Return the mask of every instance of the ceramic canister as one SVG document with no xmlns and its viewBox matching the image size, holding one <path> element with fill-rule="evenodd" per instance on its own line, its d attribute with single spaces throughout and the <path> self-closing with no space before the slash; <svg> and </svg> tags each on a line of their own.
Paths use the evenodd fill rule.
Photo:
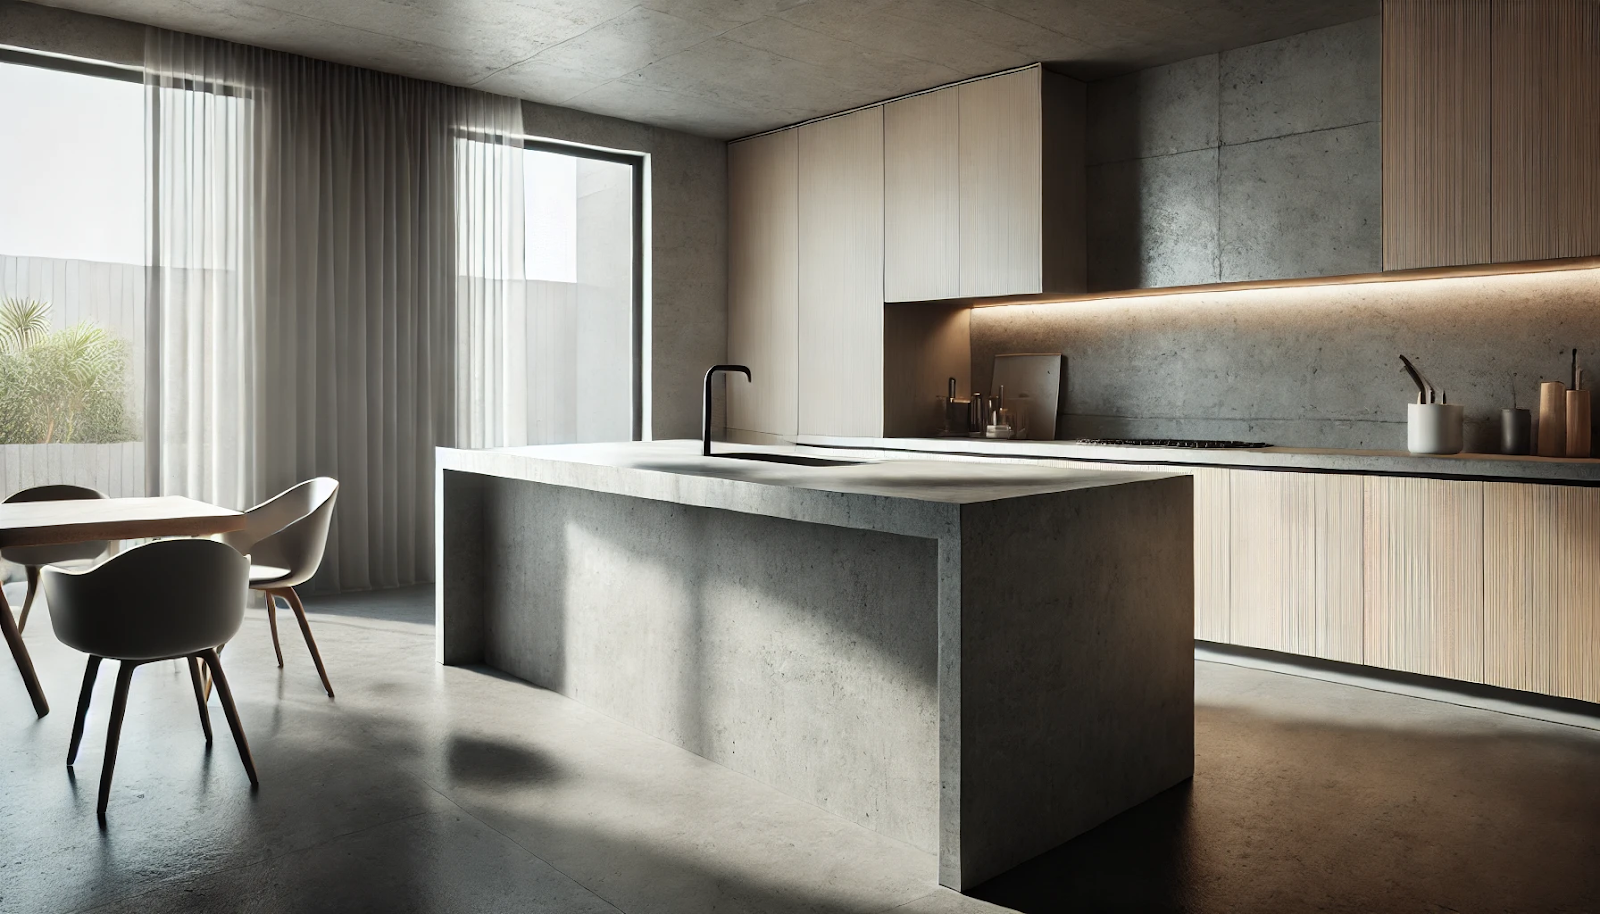
<svg viewBox="0 0 1600 914">
<path fill-rule="evenodd" d="M 1407 404 L 1407 434 L 1408 450 L 1414 454 L 1459 454 L 1463 448 L 1463 409 L 1460 405 L 1435 403 L 1427 404 Z"/>
</svg>

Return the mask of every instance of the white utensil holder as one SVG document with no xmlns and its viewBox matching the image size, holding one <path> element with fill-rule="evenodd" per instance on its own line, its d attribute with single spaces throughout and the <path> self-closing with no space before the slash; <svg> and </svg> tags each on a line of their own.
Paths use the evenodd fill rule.
<svg viewBox="0 0 1600 914">
<path fill-rule="evenodd" d="M 1442 455 L 1460 453 L 1463 449 L 1463 409 L 1461 405 L 1433 403 L 1426 404 L 1412 403 L 1407 406 L 1407 434 L 1408 450 L 1413 454 Z"/>
</svg>

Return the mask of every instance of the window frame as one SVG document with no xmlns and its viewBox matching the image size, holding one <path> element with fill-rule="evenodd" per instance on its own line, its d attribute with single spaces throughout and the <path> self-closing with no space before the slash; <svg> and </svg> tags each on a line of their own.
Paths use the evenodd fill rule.
<svg viewBox="0 0 1600 914">
<path fill-rule="evenodd" d="M 160 338 L 152 333 L 152 310 L 148 306 L 152 292 L 153 274 L 149 252 L 154 234 L 150 223 L 145 224 L 146 261 L 144 265 L 147 291 L 145 318 L 145 400 L 141 434 L 146 450 L 145 491 L 147 495 L 155 492 L 159 479 L 157 458 L 159 445 L 153 422 L 159 417 L 152 410 L 152 404 L 159 408 L 159 380 L 154 368 L 158 363 L 153 341 L 158 344 Z M 32 67 L 139 84 L 143 86 L 146 80 L 146 70 L 141 66 L 105 62 L 19 47 L 0 43 L 0 63 Z M 147 167 L 146 181 L 152 180 Z"/>
<path fill-rule="evenodd" d="M 11 45 L 0 44 L 0 62 L 117 80 L 143 84 L 144 73 L 143 68 L 102 62 L 26 49 Z"/>
<path fill-rule="evenodd" d="M 524 149 L 608 162 L 629 166 L 632 171 L 632 249 L 630 359 L 631 371 L 630 388 L 632 393 L 631 416 L 632 441 L 644 440 L 645 386 L 645 324 L 646 267 L 645 246 L 648 154 L 593 146 L 550 138 L 528 136 L 522 141 Z"/>
</svg>

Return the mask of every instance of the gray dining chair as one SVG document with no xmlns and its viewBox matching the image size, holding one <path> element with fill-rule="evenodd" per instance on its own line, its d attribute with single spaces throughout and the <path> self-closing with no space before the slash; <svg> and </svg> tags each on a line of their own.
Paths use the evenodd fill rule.
<svg viewBox="0 0 1600 914">
<path fill-rule="evenodd" d="M 98 817 L 104 821 L 131 679 L 138 666 L 158 660 L 187 659 L 207 746 L 212 742 L 210 720 L 200 683 L 199 663 L 203 660 L 215 685 L 234 740 L 252 787 L 258 786 L 256 770 L 216 648 L 236 635 L 242 621 L 250 567 L 248 560 L 224 544 L 208 540 L 174 539 L 139 546 L 89 569 L 44 568 L 42 577 L 55 635 L 64 644 L 89 655 L 68 750 L 67 766 L 75 763 L 99 665 L 105 659 L 120 661 L 106 740 L 97 807 Z"/>
<path fill-rule="evenodd" d="M 8 547 L 0 550 L 0 558 L 25 567 L 27 591 L 17 622 L 18 631 L 24 630 L 38 589 L 41 567 L 48 565 L 79 566 L 97 561 L 111 545 L 107 540 L 56 545 Z M 105 499 L 107 495 L 92 488 L 60 484 L 33 487 L 19 491 L 5 499 L 5 503 Z"/>
<path fill-rule="evenodd" d="M 339 483 L 330 477 L 318 477 L 299 484 L 246 512 L 245 528 L 223 535 L 221 540 L 250 558 L 249 587 L 264 593 L 273 644 L 279 668 L 283 662 L 276 621 L 276 598 L 282 597 L 294 613 L 326 693 L 330 698 L 335 697 L 296 587 L 311 578 L 319 568 L 324 552 Z"/>
</svg>

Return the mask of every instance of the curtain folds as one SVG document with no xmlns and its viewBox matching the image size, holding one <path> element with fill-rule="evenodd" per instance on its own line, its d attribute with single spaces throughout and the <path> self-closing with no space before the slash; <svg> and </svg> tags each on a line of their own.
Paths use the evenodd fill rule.
<svg viewBox="0 0 1600 914">
<path fill-rule="evenodd" d="M 160 401 L 151 446 L 157 490 L 243 508 L 316 474 L 339 478 L 341 490 L 323 566 L 312 586 L 319 590 L 391 587 L 433 579 L 433 447 L 457 441 L 458 419 L 485 407 L 458 391 L 457 351 L 468 364 L 479 357 L 467 342 L 494 339 L 484 304 L 503 300 L 460 284 L 462 236 L 480 237 L 481 259 L 506 259 L 499 249 L 514 242 L 521 258 L 521 193 L 500 193 L 501 183 L 517 180 L 511 166 L 475 161 L 468 135 L 521 138 L 520 102 L 471 91 L 151 28 L 147 33 L 146 63 L 152 175 L 152 305 L 161 336 L 151 370 L 159 375 Z"/>
<path fill-rule="evenodd" d="M 463 136 L 457 138 L 456 219 L 458 234 L 456 413 L 456 440 L 459 446 L 477 448 L 528 444 L 528 375 L 525 240 L 523 128 L 520 103 L 509 99 L 493 99 L 510 104 L 487 102 L 470 106 Z"/>
</svg>

